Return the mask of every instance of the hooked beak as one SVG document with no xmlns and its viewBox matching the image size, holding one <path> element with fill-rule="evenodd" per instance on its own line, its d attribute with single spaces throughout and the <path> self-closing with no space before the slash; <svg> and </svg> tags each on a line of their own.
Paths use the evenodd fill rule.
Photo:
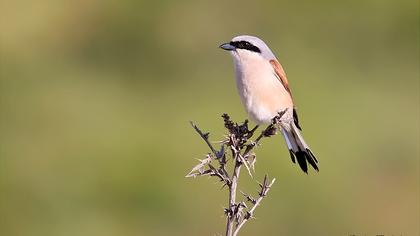
<svg viewBox="0 0 420 236">
<path fill-rule="evenodd" d="M 235 47 L 229 43 L 226 43 L 222 44 L 219 46 L 220 48 L 228 51 L 232 51 L 236 49 L 236 47 Z"/>
</svg>

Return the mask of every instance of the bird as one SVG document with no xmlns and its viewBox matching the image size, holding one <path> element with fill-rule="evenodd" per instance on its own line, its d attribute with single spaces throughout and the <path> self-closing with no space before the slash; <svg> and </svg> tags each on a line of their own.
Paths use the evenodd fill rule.
<svg viewBox="0 0 420 236">
<path fill-rule="evenodd" d="M 296 159 L 302 171 L 308 174 L 308 163 L 314 170 L 319 171 L 317 159 L 307 144 L 304 140 L 300 131 L 302 130 L 299 122 L 291 91 L 286 75 L 282 66 L 265 42 L 256 36 L 244 35 L 234 37 L 230 42 L 221 44 L 219 47 L 229 52 L 233 59 L 236 78 L 236 85 L 240 98 L 250 119 L 254 121 L 257 125 L 270 124 L 273 118 L 281 112 L 284 112 L 280 119 L 280 129 L 287 145 L 292 162 L 296 164 Z"/>
</svg>

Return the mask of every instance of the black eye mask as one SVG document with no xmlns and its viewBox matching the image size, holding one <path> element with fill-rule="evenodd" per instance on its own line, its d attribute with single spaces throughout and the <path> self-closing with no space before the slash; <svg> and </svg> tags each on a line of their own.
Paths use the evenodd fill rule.
<svg viewBox="0 0 420 236">
<path fill-rule="evenodd" d="M 250 43 L 246 41 L 231 41 L 230 44 L 231 45 L 235 47 L 235 48 L 248 50 L 254 52 L 261 53 L 261 50 L 257 47 Z"/>
</svg>

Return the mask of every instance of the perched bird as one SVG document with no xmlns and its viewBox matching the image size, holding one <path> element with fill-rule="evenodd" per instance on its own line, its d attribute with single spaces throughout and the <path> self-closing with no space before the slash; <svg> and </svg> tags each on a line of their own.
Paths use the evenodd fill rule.
<svg viewBox="0 0 420 236">
<path fill-rule="evenodd" d="M 220 48 L 229 51 L 233 58 L 236 74 L 236 84 L 242 102 L 250 118 L 259 125 L 262 124 L 269 124 L 274 117 L 281 111 L 285 111 L 280 121 L 281 131 L 288 147 L 291 158 L 294 164 L 296 158 L 301 169 L 307 174 L 307 162 L 317 171 L 319 170 L 317 165 L 318 161 L 304 140 L 300 132 L 301 128 L 298 119 L 291 92 L 285 72 L 273 53 L 267 45 L 260 39 L 254 36 L 242 35 L 233 38 L 230 42 L 220 45 Z"/>
</svg>

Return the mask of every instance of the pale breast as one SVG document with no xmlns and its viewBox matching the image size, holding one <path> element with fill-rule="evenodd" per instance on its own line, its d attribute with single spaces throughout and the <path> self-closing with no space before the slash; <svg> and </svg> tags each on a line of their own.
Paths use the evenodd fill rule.
<svg viewBox="0 0 420 236">
<path fill-rule="evenodd" d="M 245 60 L 242 58 L 236 62 L 236 80 L 237 88 L 243 103 L 251 119 L 258 123 L 270 123 L 272 118 L 280 111 L 284 110 L 286 108 L 293 108 L 293 103 L 290 95 L 276 76 L 270 63 L 257 55 L 253 56 L 247 56 Z"/>
</svg>

